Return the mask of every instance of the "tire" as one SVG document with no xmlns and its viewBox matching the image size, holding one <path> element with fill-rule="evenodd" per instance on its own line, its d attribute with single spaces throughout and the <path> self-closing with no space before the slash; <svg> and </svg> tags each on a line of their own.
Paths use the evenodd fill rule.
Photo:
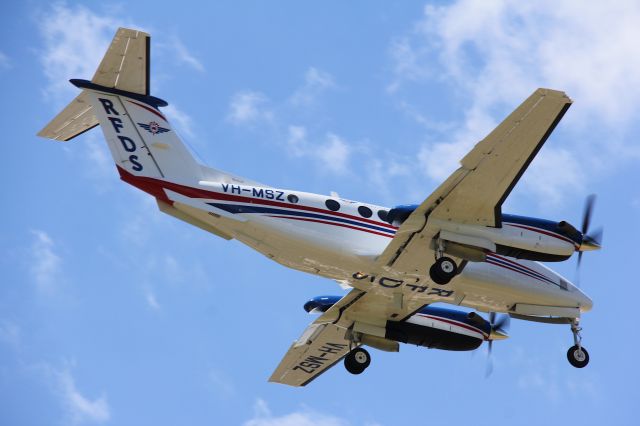
<svg viewBox="0 0 640 426">
<path fill-rule="evenodd" d="M 567 352 L 567 356 L 569 363 L 573 366 L 577 368 L 583 368 L 588 364 L 589 360 L 589 355 L 587 351 L 584 347 L 580 348 L 576 345 L 573 345 Z"/>
<path fill-rule="evenodd" d="M 439 270 L 436 265 L 435 263 L 430 267 L 429 272 L 430 278 L 437 284 L 442 285 L 446 284 L 451 280 L 448 280 L 444 277 L 440 275 Z"/>
<path fill-rule="evenodd" d="M 448 283 L 454 278 L 457 273 L 458 268 L 456 263 L 453 259 L 446 257 L 442 257 L 437 259 L 430 269 L 430 276 L 433 281 L 437 284 L 443 285 Z"/>
<path fill-rule="evenodd" d="M 356 348 L 347 354 L 344 360 L 344 365 L 348 372 L 355 375 L 360 374 L 370 365 L 371 359 L 370 354 L 365 349 L 361 348 Z"/>
</svg>

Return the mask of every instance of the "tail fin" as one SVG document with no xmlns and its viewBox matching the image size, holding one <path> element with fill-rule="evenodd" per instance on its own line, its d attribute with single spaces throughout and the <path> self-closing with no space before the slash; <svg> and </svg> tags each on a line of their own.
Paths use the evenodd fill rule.
<svg viewBox="0 0 640 426">
<path fill-rule="evenodd" d="M 120 27 L 91 81 L 73 79 L 71 83 L 84 90 L 37 135 L 56 140 L 67 141 L 100 124 L 114 160 L 118 166 L 132 175 L 163 178 L 168 177 L 191 180 L 201 175 L 201 168 L 175 133 L 159 107 L 166 106 L 166 102 L 149 94 L 149 62 L 150 38 L 147 33 Z"/>
</svg>

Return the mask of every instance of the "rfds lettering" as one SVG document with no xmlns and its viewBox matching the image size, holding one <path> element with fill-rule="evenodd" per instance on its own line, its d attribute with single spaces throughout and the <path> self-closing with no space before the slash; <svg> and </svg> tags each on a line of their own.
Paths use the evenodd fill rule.
<svg viewBox="0 0 640 426">
<path fill-rule="evenodd" d="M 111 100 L 102 98 L 98 98 L 104 109 L 108 119 L 111 123 L 124 150 L 130 153 L 135 153 L 137 149 L 135 141 L 128 137 L 120 134 L 124 126 L 121 119 L 119 118 L 120 114 L 115 108 Z M 135 154 L 130 154 L 128 158 L 132 165 L 132 169 L 139 172 L 143 170 L 142 164 L 138 161 L 139 157 Z"/>
</svg>

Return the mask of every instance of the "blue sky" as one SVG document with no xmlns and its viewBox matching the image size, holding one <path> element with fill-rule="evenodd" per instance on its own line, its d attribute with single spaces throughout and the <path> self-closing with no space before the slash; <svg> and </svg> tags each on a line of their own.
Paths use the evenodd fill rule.
<svg viewBox="0 0 640 426">
<path fill-rule="evenodd" d="M 161 4 L 152 1 L 64 3 L 29 1 L 4 6 L 0 19 L 0 86 L 3 96 L 0 119 L 5 153 L 0 234 L 0 425 L 156 424 L 287 426 L 443 424 L 636 424 L 639 343 L 634 325 L 640 294 L 634 262 L 640 210 L 640 112 L 640 6 L 631 0 L 612 3 L 546 0 L 527 5 L 514 0 L 494 2 L 463 0 L 454 2 L 229 2 Z M 591 353 L 591 364 L 581 371 L 570 367 L 564 355 L 572 340 L 568 327 L 512 322 L 510 339 L 494 345 L 494 375 L 485 380 L 486 352 L 450 353 L 403 346 L 399 355 L 374 351 L 372 366 L 360 377 L 351 376 L 338 366 L 306 388 L 294 389 L 266 382 L 285 351 L 312 318 L 301 307 L 313 295 L 342 293 L 333 282 L 283 268 L 238 243 L 225 241 L 160 214 L 151 198 L 119 182 L 100 132 L 93 131 L 65 145 L 34 136 L 76 93 L 68 78 L 90 78 L 118 26 L 132 26 L 152 33 L 152 94 L 170 101 L 166 113 L 198 156 L 207 164 L 276 186 L 321 193 L 338 192 L 341 196 L 386 205 L 420 202 L 456 167 L 458 158 L 536 88 L 542 86 L 565 90 L 576 102 L 504 206 L 505 211 L 579 223 L 584 198 L 591 192 L 599 193 L 594 222 L 606 226 L 604 251 L 585 254 L 580 285 L 595 300 L 594 310 L 583 317 L 584 343 Z M 551 266 L 574 278 L 575 260 Z"/>
</svg>

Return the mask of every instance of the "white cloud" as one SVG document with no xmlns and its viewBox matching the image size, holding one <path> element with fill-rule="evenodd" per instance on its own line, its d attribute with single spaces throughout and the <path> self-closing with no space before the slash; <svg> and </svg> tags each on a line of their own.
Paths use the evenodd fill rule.
<svg viewBox="0 0 640 426">
<path fill-rule="evenodd" d="M 293 93 L 290 100 L 293 105 L 300 106 L 307 106 L 313 104 L 318 96 L 325 91 L 335 87 L 335 84 L 333 76 L 327 72 L 311 66 L 305 73 L 305 83 Z"/>
<path fill-rule="evenodd" d="M 290 154 L 297 157 L 308 157 L 318 162 L 326 170 L 341 174 L 347 173 L 349 165 L 349 159 L 353 149 L 344 139 L 337 135 L 329 132 L 321 143 L 310 143 L 307 138 L 307 129 L 303 126 L 297 126 L 291 125 L 288 127 L 287 148 Z"/>
<path fill-rule="evenodd" d="M 585 185 L 586 178 L 585 169 L 582 164 L 578 163 L 575 159 L 575 154 L 565 149 L 548 146 L 538 154 L 536 159 L 527 171 L 527 178 L 523 183 L 529 192 L 537 195 L 539 199 L 543 199 L 552 204 L 557 204 L 561 203 L 563 194 L 568 194 L 574 191 L 583 192 L 586 190 Z"/>
<path fill-rule="evenodd" d="M 259 398 L 254 405 L 254 414 L 253 418 L 244 423 L 244 426 L 344 426 L 349 424 L 346 421 L 337 417 L 325 415 L 308 409 L 302 409 L 302 410 L 280 416 L 273 416 L 266 402 Z"/>
<path fill-rule="evenodd" d="M 268 99 L 263 93 L 252 91 L 242 91 L 233 95 L 230 103 L 229 112 L 227 117 L 230 122 L 237 125 L 250 124 L 261 121 L 271 121 L 273 114 L 266 106 L 268 103 Z"/>
<path fill-rule="evenodd" d="M 31 248 L 31 255 L 30 272 L 39 290 L 45 292 L 51 292 L 54 288 L 54 284 L 59 277 L 61 270 L 62 259 L 54 250 L 55 243 L 50 236 L 45 232 L 40 230 L 32 230 L 31 232 L 34 238 Z"/>
<path fill-rule="evenodd" d="M 344 173 L 347 171 L 349 158 L 351 151 L 351 147 L 340 137 L 332 133 L 329 133 L 324 144 L 318 147 L 317 155 L 325 167 L 332 171 L 339 173 Z"/>
<path fill-rule="evenodd" d="M 527 4 L 514 0 L 491 2 L 476 0 L 461 0 L 449 6 L 426 6 L 424 19 L 419 26 L 419 32 L 440 50 L 441 63 L 460 86 L 475 93 L 476 101 L 488 106 L 501 102 L 512 103 L 518 101 L 540 85 L 565 90 L 580 103 L 582 109 L 601 120 L 616 123 L 630 119 L 634 113 L 632 107 L 640 102 L 640 57 L 629 53 L 637 51 L 636 40 L 640 39 L 640 28 L 636 25 L 640 17 L 640 4 L 632 0 L 618 2 L 615 7 L 605 3 L 592 2 L 587 4 L 578 0 L 553 1 L 547 0 Z"/>
<path fill-rule="evenodd" d="M 152 291 L 148 290 L 145 295 L 145 299 L 149 307 L 153 309 L 154 310 L 160 310 L 161 308 L 156 298 L 154 293 Z"/>
<path fill-rule="evenodd" d="M 216 369 L 211 369 L 208 374 L 208 378 L 210 383 L 213 387 L 216 393 L 220 396 L 226 398 L 230 398 L 236 394 L 236 390 L 234 385 L 230 378 L 223 372 Z"/>
<path fill-rule="evenodd" d="M 419 49 L 412 45 L 407 37 L 403 37 L 397 39 L 392 42 L 389 51 L 393 61 L 393 77 L 392 81 L 387 87 L 388 93 L 395 93 L 405 81 L 415 81 L 423 79 L 430 75 L 427 65 L 422 62 L 424 53 L 423 49 Z"/>
<path fill-rule="evenodd" d="M 0 69 L 6 69 L 10 67 L 10 61 L 8 56 L 2 52 L 0 50 Z"/>
<path fill-rule="evenodd" d="M 193 127 L 193 120 L 190 115 L 186 113 L 173 104 L 170 104 L 166 107 L 164 107 L 167 117 L 171 122 L 175 124 L 179 132 L 190 138 L 194 138 L 195 134 Z"/>
<path fill-rule="evenodd" d="M 16 324 L 10 321 L 6 320 L 0 320 L 0 342 L 5 344 L 15 349 L 20 345 L 21 337 L 21 332 L 20 327 Z"/>
<path fill-rule="evenodd" d="M 54 371 L 57 381 L 57 387 L 68 416 L 71 423 L 75 425 L 89 422 L 102 423 L 110 419 L 110 409 L 105 395 L 92 400 L 84 395 L 77 389 L 74 378 L 69 371 Z"/>
<path fill-rule="evenodd" d="M 44 67 L 44 73 L 49 81 L 47 93 L 57 98 L 67 98 L 77 92 L 68 81 L 71 78 L 80 78 L 91 79 L 101 60 L 117 28 L 122 24 L 118 19 L 108 16 L 101 16 L 82 6 L 68 6 L 63 3 L 56 3 L 50 9 L 41 13 L 39 29 L 44 39 L 45 45 L 41 60 Z"/>
<path fill-rule="evenodd" d="M 186 64 L 197 71 L 202 72 L 206 71 L 203 64 L 195 57 L 191 53 L 177 37 L 174 37 L 171 46 L 172 52 L 179 61 Z"/>
<path fill-rule="evenodd" d="M 618 163 L 639 155 L 640 149 L 637 141 L 620 142 L 626 132 L 637 120 L 640 103 L 640 63 L 635 40 L 640 39 L 640 4 L 630 0 L 611 4 L 575 0 L 530 2 L 525 4 L 515 0 L 488 2 L 480 0 L 460 0 L 445 6 L 425 6 L 423 18 L 414 26 L 409 35 L 392 43 L 391 54 L 394 65 L 393 77 L 388 89 L 393 96 L 402 97 L 401 88 L 409 84 L 430 83 L 447 86 L 453 103 L 455 97 L 468 106 L 454 133 L 442 132 L 441 140 L 428 144 L 421 149 L 419 155 L 427 176 L 439 181 L 457 167 L 460 159 L 472 145 L 486 135 L 507 113 L 521 102 L 537 87 L 550 87 L 565 90 L 576 102 L 563 121 L 562 129 L 573 135 L 573 146 L 567 149 L 545 147 L 526 176 L 545 179 L 551 185 L 535 185 L 539 195 L 559 201 L 563 195 L 582 190 L 584 176 L 579 165 L 589 163 L 589 169 L 602 171 L 614 167 L 613 162 L 601 163 L 602 153 L 609 152 Z M 421 122 L 423 118 L 401 101 L 402 109 Z"/>
<path fill-rule="evenodd" d="M 287 147 L 290 153 L 295 156 L 304 156 L 308 149 L 307 144 L 307 132 L 304 126 L 289 125 L 288 130 Z"/>
<path fill-rule="evenodd" d="M 591 400 L 597 400 L 599 396 L 596 377 L 586 371 L 579 371 L 580 375 L 576 370 L 564 368 L 560 370 L 554 365 L 532 356 L 528 351 L 521 347 L 513 347 L 511 351 L 511 357 L 508 361 L 513 367 L 514 371 L 520 371 L 519 375 L 515 379 L 517 388 L 524 392 L 528 392 L 543 396 L 553 403 L 561 403 L 570 398 L 582 400 L 586 397 Z"/>
</svg>

